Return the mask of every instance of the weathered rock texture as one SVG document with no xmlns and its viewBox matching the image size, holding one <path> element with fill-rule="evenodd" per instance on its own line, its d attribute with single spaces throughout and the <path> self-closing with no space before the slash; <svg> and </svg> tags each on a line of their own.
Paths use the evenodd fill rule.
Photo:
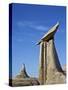
<svg viewBox="0 0 68 90">
<path fill-rule="evenodd" d="M 38 85 L 39 85 L 39 83 L 37 79 L 38 78 L 22 78 L 24 79 L 20 78 L 22 79 L 18 78 L 20 79 L 13 79 L 12 82 L 12 86 L 29 86 L 33 85 L 31 86 Z"/>
<path fill-rule="evenodd" d="M 38 45 L 40 44 L 40 65 L 39 76 L 39 80 L 40 84 L 54 84 L 65 83 L 66 73 L 63 71 L 61 66 L 59 60 L 56 50 L 54 42 L 54 36 L 59 26 L 59 23 L 58 23 L 50 29 L 49 32 L 44 35 L 39 42 Z"/>
<path fill-rule="evenodd" d="M 48 84 L 54 84 L 65 83 L 65 72 L 62 70 L 58 57 L 55 46 L 54 41 L 53 39 L 49 40 L 49 42 L 47 46 L 48 48 L 47 47 L 48 51 L 47 54 L 48 52 L 47 61 L 47 79 L 45 83 Z"/>
</svg>

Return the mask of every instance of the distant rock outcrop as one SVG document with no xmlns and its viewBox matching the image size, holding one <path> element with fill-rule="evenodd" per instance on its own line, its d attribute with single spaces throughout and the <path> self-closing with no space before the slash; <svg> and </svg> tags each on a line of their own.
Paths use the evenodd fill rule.
<svg viewBox="0 0 68 90">
<path fill-rule="evenodd" d="M 39 82 L 37 78 L 35 78 L 29 77 L 26 71 L 25 65 L 23 65 L 23 67 L 20 72 L 16 77 L 12 79 L 12 86 L 26 86 L 35 85 L 39 85 Z"/>
<path fill-rule="evenodd" d="M 23 78 L 21 79 L 25 78 L 29 78 L 29 77 L 26 71 L 25 64 L 23 64 L 20 72 L 15 78 L 16 79 L 20 79 Z"/>
</svg>

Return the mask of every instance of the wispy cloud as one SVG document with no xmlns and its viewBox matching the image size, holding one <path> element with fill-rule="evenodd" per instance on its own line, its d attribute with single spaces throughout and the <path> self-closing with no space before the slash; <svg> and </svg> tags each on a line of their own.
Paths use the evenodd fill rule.
<svg viewBox="0 0 68 90">
<path fill-rule="evenodd" d="M 41 25 L 35 22 L 25 21 L 21 21 L 17 22 L 17 25 L 20 27 L 27 27 L 35 29 L 35 30 L 46 31 L 48 30 L 48 27 L 43 25 Z"/>
</svg>

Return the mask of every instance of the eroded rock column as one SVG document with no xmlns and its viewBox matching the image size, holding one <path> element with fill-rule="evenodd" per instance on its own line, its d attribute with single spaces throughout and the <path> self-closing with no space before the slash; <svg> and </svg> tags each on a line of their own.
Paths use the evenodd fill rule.
<svg viewBox="0 0 68 90">
<path fill-rule="evenodd" d="M 37 45 L 40 45 L 40 65 L 39 70 L 40 68 L 39 73 L 39 78 L 40 84 L 53 84 L 64 83 L 65 81 L 64 82 L 65 78 L 65 74 L 66 75 L 64 71 L 63 71 L 61 66 L 59 60 L 56 50 L 54 42 L 54 36 L 59 26 L 59 22 L 58 22 L 44 35 L 38 43 Z"/>
<path fill-rule="evenodd" d="M 49 40 L 47 46 L 47 78 L 46 83 L 49 84 L 53 84 L 51 83 L 55 84 L 56 82 L 56 74 L 55 76 L 56 72 L 62 72 L 62 70 L 58 57 L 55 46 L 54 42 L 54 38 L 53 38 Z"/>
<path fill-rule="evenodd" d="M 39 73 L 39 78 L 40 84 L 44 84 L 46 80 L 47 67 L 47 59 L 46 61 L 47 55 L 47 42 L 41 42 L 40 45 L 40 65 L 39 70 L 40 68 Z"/>
<path fill-rule="evenodd" d="M 40 84 L 44 84 L 44 45 L 42 41 L 40 44 L 40 55 L 39 60 L 40 58 L 39 70 L 39 78 Z"/>
<path fill-rule="evenodd" d="M 45 40 L 44 45 L 44 85 L 46 83 L 47 75 L 47 42 Z"/>
</svg>

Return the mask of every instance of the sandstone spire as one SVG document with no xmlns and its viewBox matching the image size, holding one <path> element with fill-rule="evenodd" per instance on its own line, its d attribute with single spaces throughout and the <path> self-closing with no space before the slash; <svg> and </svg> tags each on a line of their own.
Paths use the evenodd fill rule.
<svg viewBox="0 0 68 90">
<path fill-rule="evenodd" d="M 58 83 L 59 83 L 56 79 L 56 75 L 55 75 L 57 71 L 58 73 L 59 75 L 57 76 L 61 75 L 59 73 L 61 73 L 64 77 L 64 73 L 61 67 L 58 56 L 56 50 L 54 42 L 54 36 L 59 26 L 59 22 L 57 22 L 57 24 L 52 27 L 41 39 L 38 43 L 38 46 L 40 43 L 40 65 L 39 70 L 40 68 L 39 73 L 39 78 L 40 84 L 48 84 L 55 83 L 53 84 Z M 61 77 L 58 78 L 58 79 L 59 80 Z M 63 80 L 62 81 L 63 83 Z"/>
<path fill-rule="evenodd" d="M 35 85 L 39 85 L 40 84 L 37 78 L 28 76 L 27 72 L 26 71 L 25 64 L 22 64 L 20 72 L 16 77 L 12 79 L 12 83 L 11 81 L 12 86 L 26 86 Z"/>
<path fill-rule="evenodd" d="M 25 64 L 22 64 L 20 72 L 15 78 L 18 79 L 28 78 L 29 77 L 26 71 Z"/>
</svg>

